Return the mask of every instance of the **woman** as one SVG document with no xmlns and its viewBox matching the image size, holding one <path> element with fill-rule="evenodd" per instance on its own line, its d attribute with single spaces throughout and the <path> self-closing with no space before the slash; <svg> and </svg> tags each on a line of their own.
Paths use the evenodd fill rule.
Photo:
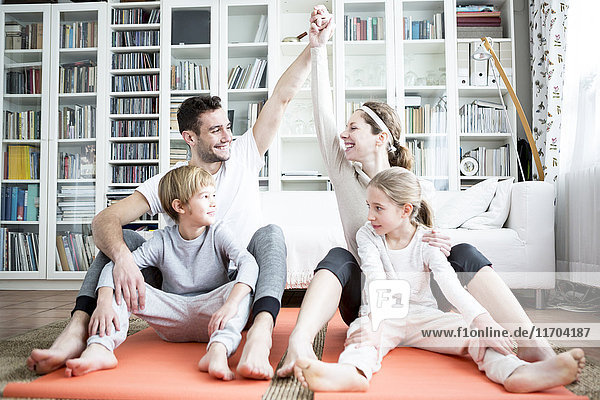
<svg viewBox="0 0 600 400">
<path fill-rule="evenodd" d="M 299 358 L 316 358 L 311 343 L 317 333 L 334 315 L 338 306 L 332 299 L 339 300 L 339 308 L 343 319 L 348 325 L 357 317 L 361 299 L 361 278 L 355 234 L 367 219 L 366 188 L 371 178 L 379 172 L 392 166 L 412 168 L 412 154 L 400 144 L 401 124 L 396 112 L 385 103 L 367 102 L 349 118 L 346 128 L 338 137 L 331 100 L 326 43 L 333 34 L 334 26 L 331 16 L 323 6 L 317 6 L 311 16 L 310 39 L 312 71 L 312 93 L 315 124 L 321 151 L 328 169 L 329 177 L 334 187 L 348 250 L 340 248 L 333 248 L 316 268 L 314 276 L 306 292 L 295 327 L 289 339 L 288 351 L 278 376 L 289 376 L 292 372 L 295 361 Z M 513 326 L 531 327 L 532 323 L 508 287 L 493 270 L 489 261 L 472 246 L 465 244 L 455 245 L 449 252 L 449 238 L 439 234 L 428 234 L 422 239 L 442 250 L 468 290 L 489 312 L 473 322 L 473 328 L 483 329 L 487 326 L 501 329 L 495 321 Z M 547 359 L 555 355 L 548 343 L 542 340 L 520 340 L 517 356 L 526 361 L 539 361 Z M 482 338 L 479 345 L 490 347 L 504 354 L 506 350 L 493 338 Z M 360 337 L 366 333 L 359 330 L 347 338 L 346 344 L 358 342 Z M 340 137 L 344 146 L 340 147 Z"/>
</svg>

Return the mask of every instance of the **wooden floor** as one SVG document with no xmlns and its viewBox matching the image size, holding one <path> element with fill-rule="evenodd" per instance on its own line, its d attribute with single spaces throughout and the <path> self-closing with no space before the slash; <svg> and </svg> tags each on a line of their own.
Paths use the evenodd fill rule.
<svg viewBox="0 0 600 400">
<path fill-rule="evenodd" d="M 77 291 L 15 291 L 1 290 L 0 295 L 0 340 L 38 328 L 50 323 L 68 318 L 73 307 Z M 600 313 L 579 313 L 560 310 L 536 310 L 533 306 L 533 302 L 519 298 L 521 304 L 525 304 L 525 310 L 534 323 L 570 322 L 575 323 L 600 323 Z M 299 307 L 302 299 L 303 291 L 286 291 L 282 302 L 285 307 Z M 600 362 L 600 346 L 598 347 L 584 347 L 586 356 Z"/>
</svg>

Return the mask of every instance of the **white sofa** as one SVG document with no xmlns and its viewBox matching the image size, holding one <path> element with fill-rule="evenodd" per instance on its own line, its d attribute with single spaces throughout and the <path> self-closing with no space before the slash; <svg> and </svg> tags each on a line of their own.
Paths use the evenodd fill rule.
<svg viewBox="0 0 600 400">
<path fill-rule="evenodd" d="M 501 229 L 472 230 L 459 228 L 441 230 L 450 236 L 453 244 L 465 242 L 474 245 L 492 262 L 494 267 L 511 289 L 550 289 L 554 287 L 555 273 L 553 185 L 542 182 L 520 182 L 512 185 L 512 191 L 510 195 L 510 209 L 507 221 Z M 284 230 L 288 252 L 288 288 L 307 288 L 316 265 L 333 246 L 346 247 L 334 192 L 301 192 L 283 191 L 262 193 L 263 222 L 277 224 Z M 436 192 L 434 205 L 446 196 L 451 196 L 452 192 Z M 536 295 L 541 296 L 541 290 L 536 291 Z"/>
</svg>

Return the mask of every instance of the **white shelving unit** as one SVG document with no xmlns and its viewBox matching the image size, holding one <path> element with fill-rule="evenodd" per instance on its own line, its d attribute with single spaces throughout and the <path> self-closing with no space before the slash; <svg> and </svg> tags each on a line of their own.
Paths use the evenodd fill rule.
<svg viewBox="0 0 600 400">
<path fill-rule="evenodd" d="M 3 255 L 3 261 L 0 265 L 0 280 L 6 280 L 10 284 L 46 278 L 47 250 L 47 196 L 48 186 L 45 174 L 48 163 L 48 131 L 49 89 L 51 73 L 50 64 L 51 34 L 51 5 L 36 5 L 34 9 L 26 5 L 9 5 L 1 7 L 0 18 L 3 38 L 0 42 L 0 52 L 5 55 L 0 60 L 0 66 L 3 76 L 0 80 L 0 93 L 4 94 L 0 106 L 2 117 L 0 121 L 0 145 L 3 155 L 11 149 L 11 153 L 21 145 L 29 154 L 22 156 L 22 164 L 16 159 L 8 160 L 8 171 L 5 171 L 4 162 L 0 167 L 2 179 L 0 185 L 3 195 L 1 203 L 5 215 L 0 222 L 0 228 L 6 229 L 4 243 L 0 243 Z M 8 45 L 7 31 L 30 25 L 30 31 L 37 32 L 36 38 L 32 33 L 28 45 L 22 35 L 20 44 L 13 41 Z M 29 125 L 37 118 L 36 128 L 24 129 L 26 123 L 8 126 L 6 112 L 19 113 L 31 112 L 29 115 L 21 114 L 22 119 L 29 119 Z M 38 165 L 32 168 L 30 155 L 32 151 L 39 154 Z M 23 172 L 23 166 L 31 169 L 27 178 L 13 175 L 17 172 Z M 32 85 L 21 84 L 27 75 L 34 80 Z M 35 69 L 40 72 L 27 72 Z M 9 202 L 8 194 L 13 195 Z M 33 24 L 37 24 L 34 31 Z M 35 118 L 32 113 L 38 114 Z"/>
<path fill-rule="evenodd" d="M 88 75 L 91 86 L 80 88 L 65 88 L 66 82 L 52 78 L 50 85 L 50 134 L 49 138 L 48 199 L 57 199 L 48 203 L 48 244 L 56 251 L 48 252 L 47 279 L 82 279 L 97 251 L 91 238 L 91 222 L 94 215 L 104 208 L 105 201 L 103 196 L 105 181 L 105 169 L 96 165 L 98 160 L 105 160 L 104 133 L 106 125 L 106 98 L 101 94 L 106 93 L 107 75 L 98 70 L 106 66 L 107 46 L 106 27 L 108 22 L 106 4 L 86 3 L 74 7 L 68 3 L 52 6 L 52 42 L 57 44 L 51 48 L 51 64 L 53 68 L 52 76 L 59 76 L 59 68 L 70 64 L 89 61 L 96 69 L 82 72 Z M 78 43 L 77 29 L 87 32 Z M 75 28 L 69 32 L 65 31 L 67 27 Z"/>
<path fill-rule="evenodd" d="M 126 2 L 110 1 L 108 5 L 107 26 L 109 33 L 106 39 L 110 44 L 106 66 L 110 65 L 106 85 L 108 118 L 106 130 L 109 134 L 103 150 L 104 154 L 103 173 L 105 179 L 102 208 L 111 203 L 132 193 L 139 184 L 160 171 L 160 159 L 169 152 L 162 153 L 160 143 L 160 109 L 162 100 L 162 78 L 169 75 L 168 69 L 161 68 L 163 60 L 161 54 L 164 26 L 161 22 L 163 18 L 162 2 L 157 1 L 139 2 Z M 158 227 L 158 220 L 154 218 L 133 225 L 136 229 L 138 225 L 154 228 Z"/>
</svg>

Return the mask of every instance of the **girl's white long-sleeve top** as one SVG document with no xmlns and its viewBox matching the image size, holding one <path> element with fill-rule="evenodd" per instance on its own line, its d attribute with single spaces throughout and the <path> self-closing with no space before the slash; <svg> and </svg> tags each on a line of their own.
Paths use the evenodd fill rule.
<svg viewBox="0 0 600 400">
<path fill-rule="evenodd" d="M 408 281 L 411 289 L 409 304 L 409 313 L 414 309 L 425 307 L 430 308 L 437 308 L 437 303 L 430 288 L 430 271 L 451 305 L 456 307 L 463 316 L 469 327 L 474 319 L 479 315 L 487 312 L 462 286 L 454 270 L 439 248 L 430 246 L 421 240 L 426 230 L 421 227 L 417 229 L 410 242 L 406 247 L 400 250 L 389 250 L 384 236 L 376 234 L 369 221 L 358 230 L 356 237 L 361 264 L 361 268 L 366 278 L 361 308 L 359 314 L 361 316 L 369 315 L 371 308 L 369 304 L 368 284 L 375 279 L 400 279 Z"/>
</svg>

